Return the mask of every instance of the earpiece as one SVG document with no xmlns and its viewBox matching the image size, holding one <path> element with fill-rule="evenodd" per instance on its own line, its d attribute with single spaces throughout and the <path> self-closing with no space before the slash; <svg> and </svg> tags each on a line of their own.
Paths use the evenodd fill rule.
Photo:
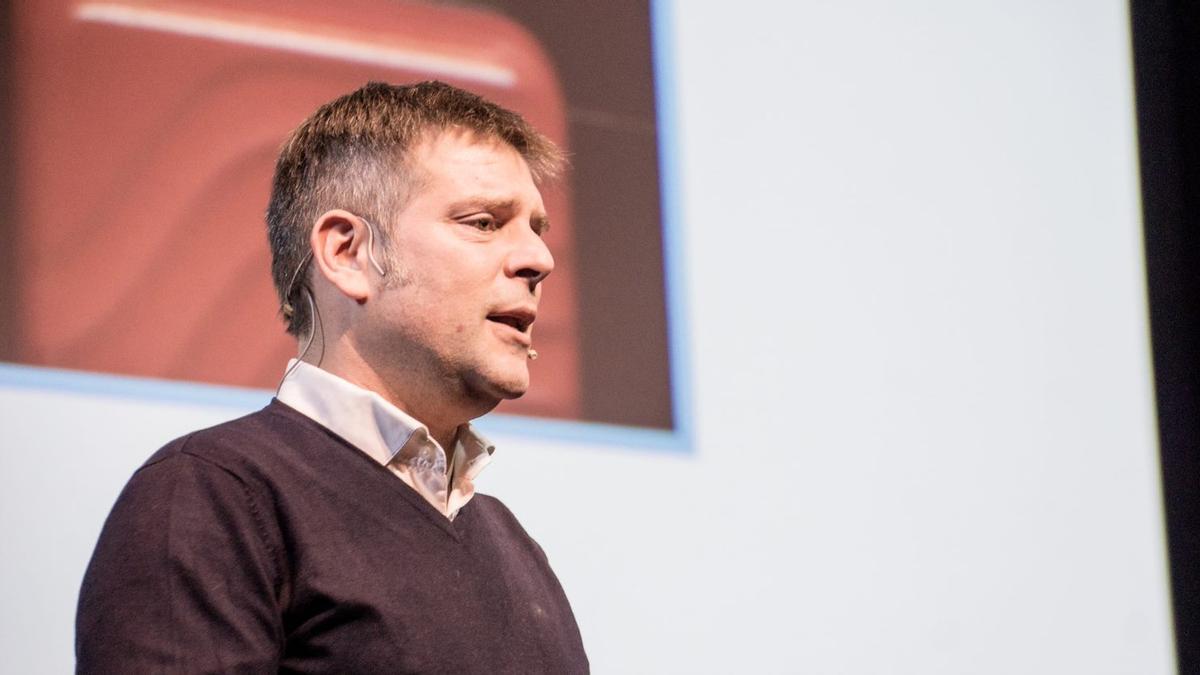
<svg viewBox="0 0 1200 675">
<path fill-rule="evenodd" d="M 386 276 L 386 272 L 384 269 L 376 259 L 374 253 L 374 229 L 372 224 L 367 219 L 360 217 L 360 218 L 367 226 L 369 234 L 368 245 L 368 256 L 370 261 L 380 276 Z"/>
</svg>

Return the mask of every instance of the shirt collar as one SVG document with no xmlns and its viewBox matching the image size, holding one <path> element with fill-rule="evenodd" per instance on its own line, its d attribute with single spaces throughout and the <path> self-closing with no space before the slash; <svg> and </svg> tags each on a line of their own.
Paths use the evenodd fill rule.
<svg viewBox="0 0 1200 675">
<path fill-rule="evenodd" d="M 394 463 L 433 463 L 425 468 L 446 473 L 448 461 L 454 460 L 456 466 L 455 473 L 472 480 L 489 462 L 495 447 L 468 423 L 459 426 L 451 456 L 430 436 L 426 426 L 379 395 L 309 363 L 292 359 L 288 365 L 289 373 L 280 386 L 277 396 L 279 400 L 325 427 L 385 466 Z"/>
</svg>

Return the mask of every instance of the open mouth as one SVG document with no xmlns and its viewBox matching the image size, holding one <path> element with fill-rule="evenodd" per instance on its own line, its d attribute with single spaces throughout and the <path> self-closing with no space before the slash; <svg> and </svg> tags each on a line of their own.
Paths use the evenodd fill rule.
<svg viewBox="0 0 1200 675">
<path fill-rule="evenodd" d="M 486 318 L 490 321 L 507 325 L 522 333 L 526 333 L 534 321 L 534 317 L 532 313 L 521 311 L 499 313 L 489 314 Z"/>
</svg>

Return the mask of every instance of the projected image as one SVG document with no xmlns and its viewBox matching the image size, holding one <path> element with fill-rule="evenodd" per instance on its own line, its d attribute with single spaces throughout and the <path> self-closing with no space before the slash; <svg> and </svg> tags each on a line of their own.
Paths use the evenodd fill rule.
<svg viewBox="0 0 1200 675">
<path fill-rule="evenodd" d="M 534 385 L 524 398 L 501 405 L 502 413 L 663 429 L 673 426 L 649 8 L 644 0 L 608 3 L 512 1 L 451 4 L 361 0 L 334 3 L 230 0 L 194 2 L 44 0 L 13 5 L 3 41 L 8 107 L 2 111 L 9 176 L 2 199 L 17 216 L 0 225 L 11 263 L 0 274 L 0 359 L 24 364 L 273 390 L 297 344 L 285 334 L 271 280 L 263 217 L 275 156 L 283 137 L 317 106 L 372 79 L 398 83 L 440 78 L 518 111 L 569 152 L 573 168 L 565 178 L 542 189 L 554 226 L 546 237 L 558 264 L 546 287 L 534 335 L 540 358 L 531 365 Z"/>
</svg>

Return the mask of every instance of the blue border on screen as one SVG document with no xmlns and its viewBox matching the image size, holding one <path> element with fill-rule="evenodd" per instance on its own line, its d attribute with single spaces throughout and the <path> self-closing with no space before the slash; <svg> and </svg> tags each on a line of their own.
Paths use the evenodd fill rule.
<svg viewBox="0 0 1200 675">
<path fill-rule="evenodd" d="M 694 448 L 688 323 L 683 262 L 675 81 L 672 0 L 650 0 L 660 182 L 660 193 L 663 224 L 663 257 L 673 420 L 671 430 L 500 414 L 487 415 L 473 423 L 485 433 L 524 436 L 538 439 L 688 453 Z M 274 394 L 267 390 L 11 364 L 0 364 L 0 386 L 59 391 L 89 395 L 217 407 L 247 413 L 266 405 Z"/>
</svg>

